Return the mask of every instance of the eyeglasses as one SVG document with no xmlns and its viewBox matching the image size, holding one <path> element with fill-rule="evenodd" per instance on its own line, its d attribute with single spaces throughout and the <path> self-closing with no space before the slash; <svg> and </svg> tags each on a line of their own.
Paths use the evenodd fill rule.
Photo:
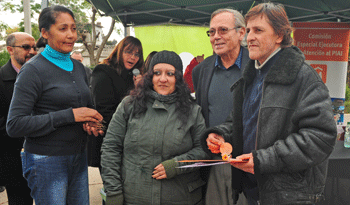
<svg viewBox="0 0 350 205">
<path fill-rule="evenodd" d="M 32 46 L 25 44 L 26 45 L 16 46 L 10 46 L 13 47 L 18 47 L 22 48 L 27 51 L 30 51 L 33 47 L 34 51 L 37 51 L 37 47 L 36 46 Z"/>
<path fill-rule="evenodd" d="M 136 53 L 134 53 L 131 51 L 126 50 L 122 52 L 124 52 L 124 53 L 130 56 L 135 56 L 137 58 L 141 57 L 140 56 L 140 54 Z"/>
<path fill-rule="evenodd" d="M 218 33 L 219 35 L 223 35 L 227 33 L 228 33 L 229 30 L 237 29 L 238 28 L 242 28 L 239 26 L 238 26 L 231 28 L 223 27 L 219 27 L 218 29 Z M 216 29 L 211 29 L 206 32 L 208 36 L 209 37 L 214 36 L 216 32 Z"/>
</svg>

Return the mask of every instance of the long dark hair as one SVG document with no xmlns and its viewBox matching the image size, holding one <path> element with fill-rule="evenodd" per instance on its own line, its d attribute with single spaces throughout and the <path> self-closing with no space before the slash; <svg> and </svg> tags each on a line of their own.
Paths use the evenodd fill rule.
<svg viewBox="0 0 350 205">
<path fill-rule="evenodd" d="M 68 8 L 60 5 L 56 5 L 54 6 L 48 7 L 43 9 L 40 14 L 39 17 L 38 23 L 39 25 L 39 30 L 41 33 L 43 28 L 44 29 L 47 31 L 49 31 L 52 25 L 56 23 L 56 19 L 59 14 L 61 13 L 65 13 L 70 14 L 74 21 L 75 21 L 74 13 Z M 38 40 L 37 43 L 37 47 L 45 47 L 45 46 L 47 43 L 47 39 L 46 39 L 41 36 Z"/>
<path fill-rule="evenodd" d="M 145 73 L 150 69 L 149 67 L 152 57 L 158 52 L 156 51 L 152 51 L 147 57 L 145 61 L 144 67 L 143 69 L 143 73 Z"/>
<path fill-rule="evenodd" d="M 124 63 L 123 60 L 123 52 L 125 49 L 130 50 L 138 49 L 139 59 L 137 63 L 136 63 L 134 67 L 137 68 L 141 73 L 144 65 L 143 54 L 142 45 L 139 39 L 136 38 L 132 36 L 128 36 L 118 43 L 108 57 L 101 61 L 100 64 L 104 64 L 108 65 L 117 70 L 118 74 L 121 74 L 122 70 L 125 69 Z"/>
<path fill-rule="evenodd" d="M 150 97 L 146 94 L 149 92 L 154 91 L 153 87 L 153 83 L 152 81 L 154 73 L 153 72 L 153 68 L 149 68 L 147 72 L 134 90 L 132 90 L 130 94 L 131 98 L 128 104 L 133 104 L 133 110 L 132 114 L 135 118 L 139 117 L 147 111 L 147 107 L 146 103 Z M 179 114 L 179 118 L 183 124 L 186 124 L 188 119 L 188 114 L 195 103 L 194 99 L 191 95 L 191 93 L 188 87 L 183 78 L 182 72 L 176 69 L 175 72 L 175 77 L 176 81 L 175 84 L 176 102 L 176 110 Z"/>
</svg>

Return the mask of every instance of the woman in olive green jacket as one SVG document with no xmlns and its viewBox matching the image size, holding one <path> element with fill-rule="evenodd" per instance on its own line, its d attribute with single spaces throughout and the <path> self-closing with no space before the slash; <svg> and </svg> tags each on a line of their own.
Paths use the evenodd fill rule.
<svg viewBox="0 0 350 205">
<path fill-rule="evenodd" d="M 121 102 L 112 118 L 103 143 L 101 162 L 104 187 L 107 197 L 106 204 L 164 204 L 169 205 L 202 204 L 201 187 L 205 184 L 200 178 L 198 168 L 184 169 L 177 168 L 180 160 L 203 159 L 208 158 L 200 145 L 200 136 L 205 129 L 205 122 L 200 107 L 196 105 L 182 77 L 182 61 L 176 53 L 168 51 L 161 51 L 152 58 L 150 69 L 133 92 Z"/>
</svg>

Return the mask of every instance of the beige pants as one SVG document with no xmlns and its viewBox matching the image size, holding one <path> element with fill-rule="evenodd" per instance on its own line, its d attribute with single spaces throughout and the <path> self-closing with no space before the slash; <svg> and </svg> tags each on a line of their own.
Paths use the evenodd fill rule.
<svg viewBox="0 0 350 205">
<path fill-rule="evenodd" d="M 233 205 L 232 192 L 232 178 L 231 165 L 229 164 L 223 164 L 225 165 L 220 165 L 212 166 L 210 170 L 210 173 L 207 186 L 207 190 L 205 198 L 206 205 Z M 239 199 L 237 203 L 237 205 L 244 205 L 248 204 L 246 201 L 244 194 L 242 194 L 244 193 L 240 194 Z"/>
</svg>

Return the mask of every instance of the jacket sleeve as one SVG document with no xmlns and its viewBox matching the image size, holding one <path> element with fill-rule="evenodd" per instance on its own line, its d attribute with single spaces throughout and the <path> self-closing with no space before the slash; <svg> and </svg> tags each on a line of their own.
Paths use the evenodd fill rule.
<svg viewBox="0 0 350 205">
<path fill-rule="evenodd" d="M 236 148 L 235 149 L 236 144 L 231 142 L 233 139 L 231 137 L 232 129 L 232 112 L 228 117 L 225 122 L 217 126 L 206 129 L 202 134 L 200 138 L 201 145 L 203 149 L 211 158 L 215 156 L 217 156 L 220 154 L 213 154 L 208 148 L 206 140 L 207 140 L 209 134 L 212 133 L 218 134 L 224 138 L 225 142 L 230 142 L 233 147 L 233 153 L 232 153 L 233 157 L 237 156 L 239 154 L 233 154 L 235 152 Z"/>
<path fill-rule="evenodd" d="M 101 175 L 103 182 L 105 191 L 108 196 L 115 196 L 122 193 L 122 181 L 121 170 L 124 141 L 125 136 L 127 127 L 127 121 L 125 117 L 125 111 L 124 107 L 125 99 L 119 105 L 111 120 L 110 125 L 107 130 L 102 146 L 101 151 L 101 164 L 102 168 Z"/>
<path fill-rule="evenodd" d="M 198 82 L 201 68 L 200 70 L 200 64 L 199 64 L 193 68 L 192 73 L 192 80 L 194 91 L 196 92 L 198 88 Z"/>
<path fill-rule="evenodd" d="M 106 65 L 98 65 L 94 70 L 92 73 L 91 80 L 91 86 L 92 96 L 96 109 L 103 117 L 106 122 L 107 126 L 108 125 L 117 107 L 120 102 L 119 99 L 116 99 L 117 94 L 115 88 L 114 90 L 114 85 L 111 77 L 102 67 Z"/>
<path fill-rule="evenodd" d="M 32 115 L 33 110 L 36 102 L 40 97 L 42 92 L 42 82 L 40 78 L 36 69 L 27 63 L 28 67 L 23 67 L 17 78 L 14 89 L 13 97 L 10 106 L 8 118 L 6 126 L 7 131 L 10 137 L 22 137 L 26 136 L 35 137 L 47 135 L 53 131 L 58 127 L 75 122 L 74 114 L 73 113 L 72 108 L 61 110 L 40 115 Z"/>
<path fill-rule="evenodd" d="M 273 145 L 264 149 L 253 151 L 254 165 L 255 172 L 257 175 L 266 173 L 283 172 L 294 172 L 303 170 L 321 163 L 328 158 L 332 151 L 334 146 L 337 132 L 332 110 L 331 105 L 331 101 L 329 97 L 328 90 L 322 81 L 316 81 L 306 88 L 300 93 L 301 97 L 296 110 L 292 116 L 291 121 L 297 129 L 291 132 L 285 139 L 276 141 Z"/>
</svg>

